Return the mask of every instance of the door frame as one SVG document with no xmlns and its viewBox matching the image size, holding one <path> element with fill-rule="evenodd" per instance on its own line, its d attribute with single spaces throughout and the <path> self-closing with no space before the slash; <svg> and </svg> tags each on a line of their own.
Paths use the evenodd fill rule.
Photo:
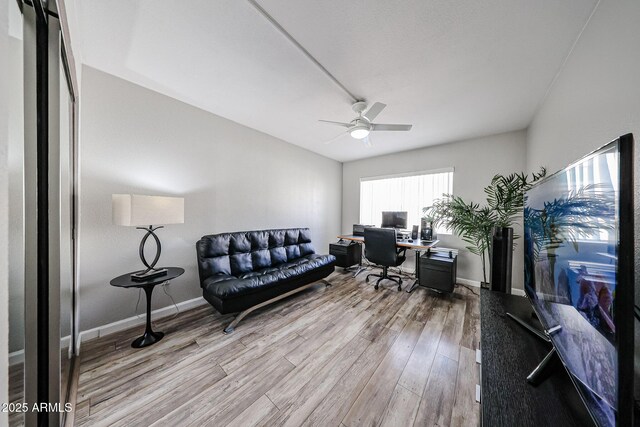
<svg viewBox="0 0 640 427">
<path fill-rule="evenodd" d="M 31 405 L 37 403 L 60 404 L 61 392 L 68 402 L 70 387 L 60 391 L 60 209 L 54 206 L 60 206 L 60 154 L 69 156 L 71 232 L 71 263 L 72 291 L 70 355 L 75 357 L 77 338 L 77 280 L 78 166 L 78 123 L 79 91 L 74 58 L 72 53 L 64 0 L 17 0 L 23 15 L 24 64 L 25 180 L 25 401 Z M 60 97 L 65 85 L 60 85 L 60 68 L 61 64 L 65 77 L 70 104 L 69 142 L 70 153 L 60 153 Z M 60 425 L 64 420 L 64 412 L 30 412 L 25 413 L 25 424 L 30 425 Z"/>
</svg>

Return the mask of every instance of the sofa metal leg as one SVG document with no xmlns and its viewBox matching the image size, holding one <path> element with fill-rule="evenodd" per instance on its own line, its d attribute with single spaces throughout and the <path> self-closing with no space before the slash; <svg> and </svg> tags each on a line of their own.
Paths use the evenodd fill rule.
<svg viewBox="0 0 640 427">
<path fill-rule="evenodd" d="M 257 308 L 256 306 L 250 308 L 239 313 L 229 325 L 225 328 L 223 332 L 226 334 L 230 334 L 234 332 L 235 328 L 236 325 L 245 317 L 251 312 Z"/>
<path fill-rule="evenodd" d="M 324 284 L 325 284 L 326 287 L 331 287 L 332 285 L 333 284 L 325 279 L 322 279 L 320 282 Z"/>
<path fill-rule="evenodd" d="M 310 287 L 315 286 L 318 282 L 313 282 L 280 295 L 251 307 L 239 313 L 234 319 L 223 331 L 226 334 L 230 334 L 234 332 L 236 326 L 242 319 L 255 310 L 262 307 L 307 289 Z M 331 286 L 331 283 L 323 279 L 320 282 L 321 282 L 328 286 Z"/>
</svg>

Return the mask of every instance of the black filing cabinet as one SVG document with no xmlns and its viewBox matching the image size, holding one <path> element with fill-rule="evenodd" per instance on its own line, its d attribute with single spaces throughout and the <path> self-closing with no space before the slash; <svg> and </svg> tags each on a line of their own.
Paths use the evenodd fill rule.
<svg viewBox="0 0 640 427">
<path fill-rule="evenodd" d="M 456 281 L 457 267 L 457 255 L 447 251 L 442 253 L 428 252 L 420 257 L 419 265 L 420 271 L 419 282 L 421 286 L 436 290 L 442 292 L 453 292 L 454 286 Z"/>
<path fill-rule="evenodd" d="M 347 268 L 357 264 L 361 264 L 362 250 L 361 245 L 352 241 L 342 241 L 336 243 L 330 244 L 329 251 L 330 254 L 336 256 L 336 265 L 340 267 Z"/>
</svg>

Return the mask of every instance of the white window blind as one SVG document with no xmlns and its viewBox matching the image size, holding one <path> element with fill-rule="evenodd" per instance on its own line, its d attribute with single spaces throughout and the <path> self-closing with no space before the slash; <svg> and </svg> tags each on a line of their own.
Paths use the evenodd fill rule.
<svg viewBox="0 0 640 427">
<path fill-rule="evenodd" d="M 453 189 L 453 169 L 426 172 L 420 172 L 409 175 L 400 175 L 383 177 L 363 178 L 360 183 L 360 223 L 370 225 L 381 225 L 382 211 L 408 211 L 407 227 L 410 229 L 412 225 L 420 225 L 420 220 L 422 216 L 422 209 L 433 204 L 434 200 L 442 198 L 444 194 L 451 194 Z M 446 233 L 446 229 L 442 228 L 436 232 Z"/>
</svg>

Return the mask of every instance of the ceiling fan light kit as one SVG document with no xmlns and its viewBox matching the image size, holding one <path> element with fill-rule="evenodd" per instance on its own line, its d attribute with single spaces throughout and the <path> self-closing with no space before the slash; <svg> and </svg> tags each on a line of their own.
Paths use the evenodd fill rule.
<svg viewBox="0 0 640 427">
<path fill-rule="evenodd" d="M 348 128 L 345 132 L 355 139 L 362 140 L 367 147 L 371 146 L 369 138 L 370 131 L 409 131 L 413 125 L 389 124 L 381 124 L 371 123 L 386 106 L 385 104 L 376 102 L 365 112 L 367 105 L 364 101 L 358 101 L 353 104 L 351 109 L 359 115 L 349 123 L 324 120 L 319 120 L 322 122 L 344 127 Z M 326 143 L 332 142 L 345 134 L 344 132 Z"/>
<path fill-rule="evenodd" d="M 349 131 L 351 136 L 352 137 L 356 139 L 362 139 L 368 136 L 370 132 L 369 126 L 368 126 L 364 124 L 359 124 L 352 127 L 351 127 Z"/>
</svg>

